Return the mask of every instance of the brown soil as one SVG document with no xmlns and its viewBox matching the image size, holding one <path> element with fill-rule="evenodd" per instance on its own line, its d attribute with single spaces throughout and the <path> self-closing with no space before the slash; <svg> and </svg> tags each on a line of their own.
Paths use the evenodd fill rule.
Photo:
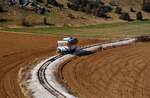
<svg viewBox="0 0 150 98">
<path fill-rule="evenodd" d="M 55 45 L 50 43 L 55 43 L 57 39 L 57 38 L 46 37 L 42 36 L 24 35 L 20 34 L 2 33 L 0 33 L 0 74 L 0 98 L 24 98 L 23 94 L 21 93 L 17 79 L 19 69 L 23 66 L 28 66 L 27 64 L 37 58 L 41 57 L 45 55 L 50 55 L 54 54 L 55 50 Z"/>
<path fill-rule="evenodd" d="M 18 72 L 20 68 L 25 66 L 29 66 L 29 63 L 32 63 L 35 59 L 40 58 L 42 58 L 46 56 L 54 55 L 56 50 L 56 41 L 61 38 L 59 38 L 48 36 L 35 35 L 27 34 L 8 33 L 7 33 L 0 33 L 0 98 L 24 98 L 24 96 L 21 92 L 18 82 L 17 83 Z M 98 42 L 98 40 L 88 40 L 80 39 L 82 40 L 80 44 L 81 45 L 89 43 L 89 44 Z"/>
<path fill-rule="evenodd" d="M 62 70 L 62 72 L 64 80 L 72 91 L 72 92 L 77 93 L 77 95 L 81 98 L 150 98 L 150 65 L 150 43 L 139 43 L 127 46 L 126 46 L 110 49 L 90 55 L 86 56 L 78 57 L 73 60 L 69 63 L 64 66 Z"/>
</svg>

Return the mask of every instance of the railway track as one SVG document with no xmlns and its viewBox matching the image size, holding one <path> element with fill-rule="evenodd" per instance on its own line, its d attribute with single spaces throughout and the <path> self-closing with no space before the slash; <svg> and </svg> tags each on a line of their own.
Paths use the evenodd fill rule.
<svg viewBox="0 0 150 98">
<path fill-rule="evenodd" d="M 53 57 L 48 60 L 44 63 L 42 65 L 39 69 L 37 73 L 38 79 L 41 85 L 50 93 L 57 98 L 67 98 L 67 97 L 53 87 L 48 81 L 45 74 L 46 72 L 47 67 L 53 62 L 59 58 L 60 58 L 64 55 L 57 55 Z M 85 47 L 83 47 L 80 49 L 84 49 L 99 45 L 101 44 L 96 44 L 98 45 L 92 45 Z"/>
<path fill-rule="evenodd" d="M 44 63 L 39 69 L 37 74 L 40 84 L 50 93 L 57 98 L 68 98 L 65 96 L 60 92 L 53 87 L 48 81 L 45 75 L 45 72 L 49 64 L 56 60 L 57 59 L 63 56 L 64 55 L 57 55 L 53 57 Z"/>
<path fill-rule="evenodd" d="M 57 98 L 67 98 L 67 97 L 53 87 L 48 81 L 45 75 L 45 72 L 50 63 L 54 62 L 55 60 L 62 57 L 64 55 L 57 55 L 53 57 L 46 61 L 39 69 L 37 73 L 38 79 L 41 85 L 50 93 Z M 93 44 L 95 45 L 90 45 L 80 48 L 83 49 L 84 49 L 92 47 L 102 45 L 100 44 Z"/>
<path fill-rule="evenodd" d="M 38 79 L 41 85 L 51 94 L 57 98 L 67 98 L 67 96 L 66 96 L 52 86 L 48 81 L 46 77 L 46 73 L 45 75 L 47 67 L 53 62 L 59 58 L 63 57 L 63 55 L 57 55 L 53 57 L 48 60 L 44 63 L 40 67 L 37 73 Z M 80 49 L 86 49 L 91 48 L 95 46 L 99 46 L 99 48 L 102 47 L 103 48 L 107 48 L 115 46 L 120 46 L 121 44 L 126 45 L 124 44 L 130 43 L 135 41 L 135 39 L 130 39 L 126 41 L 120 41 L 120 42 L 116 44 L 116 42 L 107 44 L 96 44 L 83 47 Z"/>
</svg>

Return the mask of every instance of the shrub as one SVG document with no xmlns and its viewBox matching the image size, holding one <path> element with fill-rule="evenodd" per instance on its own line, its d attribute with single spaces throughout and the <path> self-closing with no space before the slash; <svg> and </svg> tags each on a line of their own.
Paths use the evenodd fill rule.
<svg viewBox="0 0 150 98">
<path fill-rule="evenodd" d="M 139 20 L 143 20 L 143 17 L 142 12 L 138 12 L 136 15 L 136 19 Z"/>
<path fill-rule="evenodd" d="M 77 5 L 71 5 L 71 9 L 77 11 L 79 10 L 79 6 Z"/>
<path fill-rule="evenodd" d="M 107 12 L 111 12 L 113 10 L 112 7 L 108 6 L 104 6 L 104 11 Z"/>
<path fill-rule="evenodd" d="M 150 12 L 150 2 L 146 3 L 143 5 L 143 10 L 147 12 Z"/>
<path fill-rule="evenodd" d="M 8 12 L 8 6 L 4 4 L 0 4 L 0 12 Z"/>
<path fill-rule="evenodd" d="M 36 0 L 37 2 L 44 3 L 46 1 L 42 0 Z"/>
<path fill-rule="evenodd" d="M 52 25 L 50 26 L 54 25 L 52 26 L 56 25 L 51 22 L 51 18 L 49 17 L 44 17 L 43 19 L 43 23 L 46 25 Z"/>
<path fill-rule="evenodd" d="M 101 17 L 106 17 L 106 14 L 104 9 L 103 8 L 99 8 L 98 10 L 97 8 L 96 15 L 96 16 Z"/>
<path fill-rule="evenodd" d="M 130 21 L 131 19 L 129 14 L 125 12 L 123 14 L 122 12 L 119 18 L 121 18 L 119 19 Z"/>
<path fill-rule="evenodd" d="M 0 19 L 0 22 L 7 22 L 9 20 L 5 19 Z"/>
<path fill-rule="evenodd" d="M 67 7 L 70 8 L 72 8 L 73 5 L 69 3 L 67 3 Z"/>
<path fill-rule="evenodd" d="M 22 25 L 25 26 L 32 26 L 32 25 L 31 21 L 26 18 L 25 17 L 22 21 Z"/>
<path fill-rule="evenodd" d="M 115 12 L 115 13 L 120 14 L 122 13 L 122 8 L 118 7 L 116 7 Z"/>
<path fill-rule="evenodd" d="M 75 16 L 74 15 L 70 13 L 69 15 L 68 13 L 68 17 L 72 19 L 75 19 Z"/>
<path fill-rule="evenodd" d="M 130 8 L 131 13 L 132 12 L 136 12 L 137 11 L 132 8 Z"/>
<path fill-rule="evenodd" d="M 49 18 L 48 17 L 44 17 L 43 20 L 44 24 L 47 25 L 55 25 L 51 23 Z"/>
<path fill-rule="evenodd" d="M 90 13 L 92 12 L 91 7 L 88 3 L 85 8 L 85 12 L 89 14 Z"/>
<path fill-rule="evenodd" d="M 47 11 L 48 10 L 44 7 L 39 5 L 35 7 L 34 10 L 36 13 L 41 14 L 45 14 Z"/>
<path fill-rule="evenodd" d="M 43 21 L 45 25 L 49 24 L 47 22 L 47 18 L 45 17 L 44 16 Z"/>
<path fill-rule="evenodd" d="M 56 6 L 58 5 L 58 2 L 55 0 L 47 0 L 48 4 L 50 4 Z"/>
<path fill-rule="evenodd" d="M 116 2 L 113 0 L 108 3 L 112 6 L 117 6 Z"/>
<path fill-rule="evenodd" d="M 99 17 L 106 17 L 106 13 L 112 11 L 112 8 L 108 5 L 104 5 L 103 1 L 102 3 L 101 0 L 69 0 L 72 2 L 67 4 L 68 8 L 71 8 L 72 10 L 86 12 L 88 14 L 93 14 Z"/>
</svg>

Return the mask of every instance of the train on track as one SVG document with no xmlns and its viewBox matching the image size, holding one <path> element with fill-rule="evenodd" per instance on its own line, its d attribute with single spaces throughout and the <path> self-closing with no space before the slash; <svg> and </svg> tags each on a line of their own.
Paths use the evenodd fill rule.
<svg viewBox="0 0 150 98">
<path fill-rule="evenodd" d="M 62 54 L 67 54 L 75 52 L 79 47 L 77 46 L 78 40 L 77 38 L 73 37 L 69 37 L 65 38 L 61 39 L 63 40 L 57 41 L 57 53 Z"/>
<path fill-rule="evenodd" d="M 57 53 L 62 54 L 68 54 L 73 53 L 79 50 L 83 50 L 82 49 L 94 46 L 99 46 L 99 49 L 103 50 L 104 49 L 116 47 L 125 45 L 135 42 L 149 42 L 150 40 L 150 36 L 137 36 L 139 37 L 130 38 L 126 38 L 122 40 L 116 41 L 109 43 L 100 44 L 102 43 L 98 44 L 100 43 L 92 45 L 87 46 L 80 48 L 78 45 L 77 47 L 78 39 L 74 37 L 69 37 L 65 38 L 61 39 L 63 40 L 57 41 Z"/>
<path fill-rule="evenodd" d="M 38 69 L 36 74 L 34 70 L 33 76 L 36 75 L 37 75 L 37 78 L 32 78 L 34 79 L 31 81 L 38 81 L 35 79 L 39 79 L 38 80 L 40 84 L 41 85 L 48 91 L 48 95 L 47 92 L 45 94 L 41 95 L 42 97 L 40 98 L 48 98 L 50 96 L 52 98 L 54 97 L 59 98 L 78 98 L 66 92 L 64 92 L 64 88 L 62 89 L 60 84 L 59 86 L 59 81 L 57 84 L 57 79 L 56 79 L 54 74 L 54 70 L 56 70 L 56 68 L 62 64 L 64 64 L 65 60 L 69 59 L 74 57 L 76 55 L 56 55 L 46 60 L 40 64 L 41 65 L 36 67 L 38 67 Z M 76 51 L 81 51 L 80 53 L 84 52 L 84 51 L 96 51 L 100 49 L 100 50 L 107 49 L 120 46 L 129 44 L 137 42 L 149 42 L 150 40 L 150 36 L 139 36 L 141 37 L 130 38 L 117 41 L 116 41 L 109 43 L 103 43 L 105 44 L 100 43 L 92 45 L 90 45 L 83 47 L 78 50 L 78 45 L 77 47 L 78 39 L 76 38 L 70 37 L 62 39 L 62 40 L 57 42 L 58 44 L 57 51 L 61 53 L 62 54 L 74 53 Z M 39 91 L 37 92 L 41 92 L 41 90 L 39 90 L 40 89 L 33 86 L 33 90 L 34 89 Z M 38 97 L 39 97 L 39 93 L 36 93 Z M 47 97 L 43 97 L 43 95 L 45 96 Z M 85 50 L 83 51 L 81 50 Z M 43 94 L 43 91 L 42 92 Z"/>
</svg>

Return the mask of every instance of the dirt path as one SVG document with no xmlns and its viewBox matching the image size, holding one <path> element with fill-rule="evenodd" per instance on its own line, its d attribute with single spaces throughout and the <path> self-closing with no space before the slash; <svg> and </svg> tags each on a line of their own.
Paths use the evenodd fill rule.
<svg viewBox="0 0 150 98">
<path fill-rule="evenodd" d="M 135 44 L 127 46 L 106 50 L 103 52 L 98 53 L 87 56 L 77 57 L 76 59 L 64 66 L 63 71 L 63 76 L 65 80 L 68 84 L 70 88 L 73 92 L 78 94 L 80 98 L 149 98 L 150 96 L 150 54 L 150 43 L 137 43 L 139 44 Z"/>
<path fill-rule="evenodd" d="M 29 63 L 31 63 L 37 58 L 41 58 L 47 56 L 49 56 L 55 54 L 56 48 L 56 41 L 61 38 L 59 38 L 48 36 L 35 35 L 27 34 L 8 33 L 7 33 L 0 33 L 0 98 L 24 98 L 24 95 L 21 93 L 17 79 L 19 69 L 24 66 L 29 66 Z M 82 45 L 85 44 L 89 43 L 90 44 L 95 43 L 98 41 L 96 40 L 82 40 L 80 44 Z"/>
</svg>

